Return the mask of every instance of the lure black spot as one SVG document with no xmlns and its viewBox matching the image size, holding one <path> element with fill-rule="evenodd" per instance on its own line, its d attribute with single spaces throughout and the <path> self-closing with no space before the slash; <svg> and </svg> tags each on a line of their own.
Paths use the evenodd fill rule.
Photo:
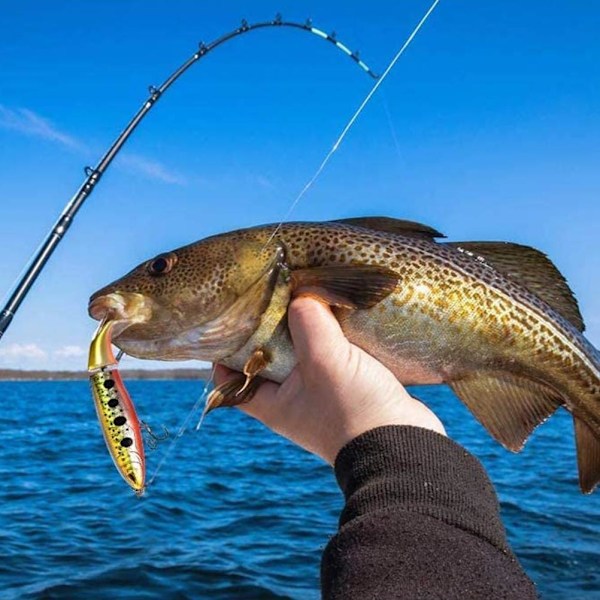
<svg viewBox="0 0 600 600">
<path fill-rule="evenodd" d="M 121 446 L 125 447 L 125 448 L 129 447 L 133 444 L 133 440 L 131 438 L 127 437 L 126 437 L 121 440 Z"/>
<path fill-rule="evenodd" d="M 126 422 L 126 418 L 123 416 L 119 416 L 114 419 L 114 425 L 119 426 L 121 426 L 125 424 Z"/>
<path fill-rule="evenodd" d="M 107 403 L 109 407 L 113 408 L 117 407 L 119 403 L 117 398 L 111 398 Z"/>
<path fill-rule="evenodd" d="M 115 383 L 113 379 L 106 379 L 103 383 L 104 387 L 107 389 L 111 389 L 114 387 Z"/>
</svg>

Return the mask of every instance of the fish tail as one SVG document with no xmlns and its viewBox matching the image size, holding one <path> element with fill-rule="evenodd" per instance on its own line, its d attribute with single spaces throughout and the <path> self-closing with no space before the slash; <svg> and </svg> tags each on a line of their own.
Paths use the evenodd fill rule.
<svg viewBox="0 0 600 600">
<path fill-rule="evenodd" d="M 580 403 L 570 405 L 587 407 L 587 411 L 573 411 L 573 417 L 576 442 L 579 482 L 581 490 L 587 494 L 591 493 L 600 482 L 600 352 L 590 344 L 584 339 L 584 350 L 588 359 L 593 365 L 591 376 L 592 382 L 586 386 L 586 391 L 578 394 Z"/>
<path fill-rule="evenodd" d="M 586 423 L 582 420 L 574 416 L 574 423 L 577 452 L 577 457 L 579 476 L 579 483 L 582 491 L 587 494 L 591 493 L 600 481 L 600 440 Z"/>
<path fill-rule="evenodd" d="M 592 492 L 600 481 L 600 437 L 584 419 L 574 413 L 573 417 L 576 443 L 578 468 L 579 478 L 579 484 L 582 491 L 587 494 Z M 595 399 L 596 404 L 600 407 L 600 393 Z"/>
</svg>

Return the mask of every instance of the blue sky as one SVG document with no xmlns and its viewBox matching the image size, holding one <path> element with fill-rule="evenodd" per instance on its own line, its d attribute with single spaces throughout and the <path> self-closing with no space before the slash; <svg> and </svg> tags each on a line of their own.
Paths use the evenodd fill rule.
<svg viewBox="0 0 600 600">
<path fill-rule="evenodd" d="M 600 302 L 598 228 L 600 220 L 600 82 L 600 4 L 584 2 L 492 2 L 443 0 L 354 127 L 324 173 L 291 215 L 293 220 L 317 220 L 375 213 L 425 222 L 446 233 L 451 240 L 513 240 L 546 251 L 564 273 L 578 296 L 592 342 L 600 346 Z M 290 29 L 252 32 L 218 49 L 191 70 L 162 98 L 98 186 L 0 343 L 0 367 L 41 368 L 85 368 L 85 356 L 94 325 L 86 313 L 88 295 L 146 258 L 217 232 L 280 220 L 374 82 L 343 56 L 317 38 Z M 0 267 L 0 295 L 8 290 L 62 208 L 83 180 L 83 166 L 94 164 L 147 96 L 147 85 L 158 84 L 194 51 L 199 40 L 209 41 L 236 26 L 243 17 L 254 23 L 282 12 L 285 18 L 303 21 L 310 16 L 317 27 L 333 31 L 380 73 L 430 5 L 426 1 L 312 2 L 270 1 L 213 3 L 192 1 L 14 2 L 0 0 L 0 234 L 3 256 Z"/>
</svg>

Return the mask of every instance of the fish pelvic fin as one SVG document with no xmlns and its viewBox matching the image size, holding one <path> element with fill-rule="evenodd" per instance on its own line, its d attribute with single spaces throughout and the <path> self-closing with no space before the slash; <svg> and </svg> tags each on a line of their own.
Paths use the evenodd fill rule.
<svg viewBox="0 0 600 600">
<path fill-rule="evenodd" d="M 600 440 L 586 423 L 574 415 L 574 423 L 577 452 L 579 479 L 579 484 L 582 491 L 586 494 L 591 494 L 600 481 Z"/>
<path fill-rule="evenodd" d="M 233 376 L 229 380 L 218 386 L 208 395 L 205 411 L 206 414 L 219 407 L 232 407 L 250 401 L 260 386 L 265 380 L 261 377 L 254 377 L 248 380 L 245 375 L 240 373 Z"/>
<path fill-rule="evenodd" d="M 449 384 L 455 393 L 465 404 L 477 419 L 488 431 L 492 436 L 506 448 L 514 452 L 519 452 L 534 429 L 548 418 L 563 403 L 561 397 L 549 387 L 527 378 L 503 372 L 479 372 L 470 374 Z"/>
<path fill-rule="evenodd" d="M 330 265 L 326 266 L 295 270 L 291 273 L 291 282 L 294 295 L 312 296 L 334 306 L 351 309 L 365 309 L 370 308 L 384 299 L 395 290 L 399 280 L 399 275 L 386 267 L 371 265 Z"/>
</svg>

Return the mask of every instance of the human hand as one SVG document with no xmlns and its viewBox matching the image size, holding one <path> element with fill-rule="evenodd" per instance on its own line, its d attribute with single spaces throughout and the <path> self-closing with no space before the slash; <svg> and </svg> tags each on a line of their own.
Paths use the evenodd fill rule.
<svg viewBox="0 0 600 600">
<path fill-rule="evenodd" d="M 358 435 L 376 427 L 386 425 L 408 425 L 426 428 L 445 435 L 444 427 L 435 414 L 419 401 L 411 397 L 390 371 L 374 358 L 347 340 L 329 307 L 312 298 L 298 297 L 292 301 L 288 313 L 288 322 L 298 363 L 287 379 L 281 384 L 266 382 L 261 385 L 250 402 L 239 406 L 240 409 L 262 422 L 271 429 L 332 464 L 343 446 Z M 215 370 L 215 383 L 219 386 L 235 373 L 220 364 Z"/>
</svg>

